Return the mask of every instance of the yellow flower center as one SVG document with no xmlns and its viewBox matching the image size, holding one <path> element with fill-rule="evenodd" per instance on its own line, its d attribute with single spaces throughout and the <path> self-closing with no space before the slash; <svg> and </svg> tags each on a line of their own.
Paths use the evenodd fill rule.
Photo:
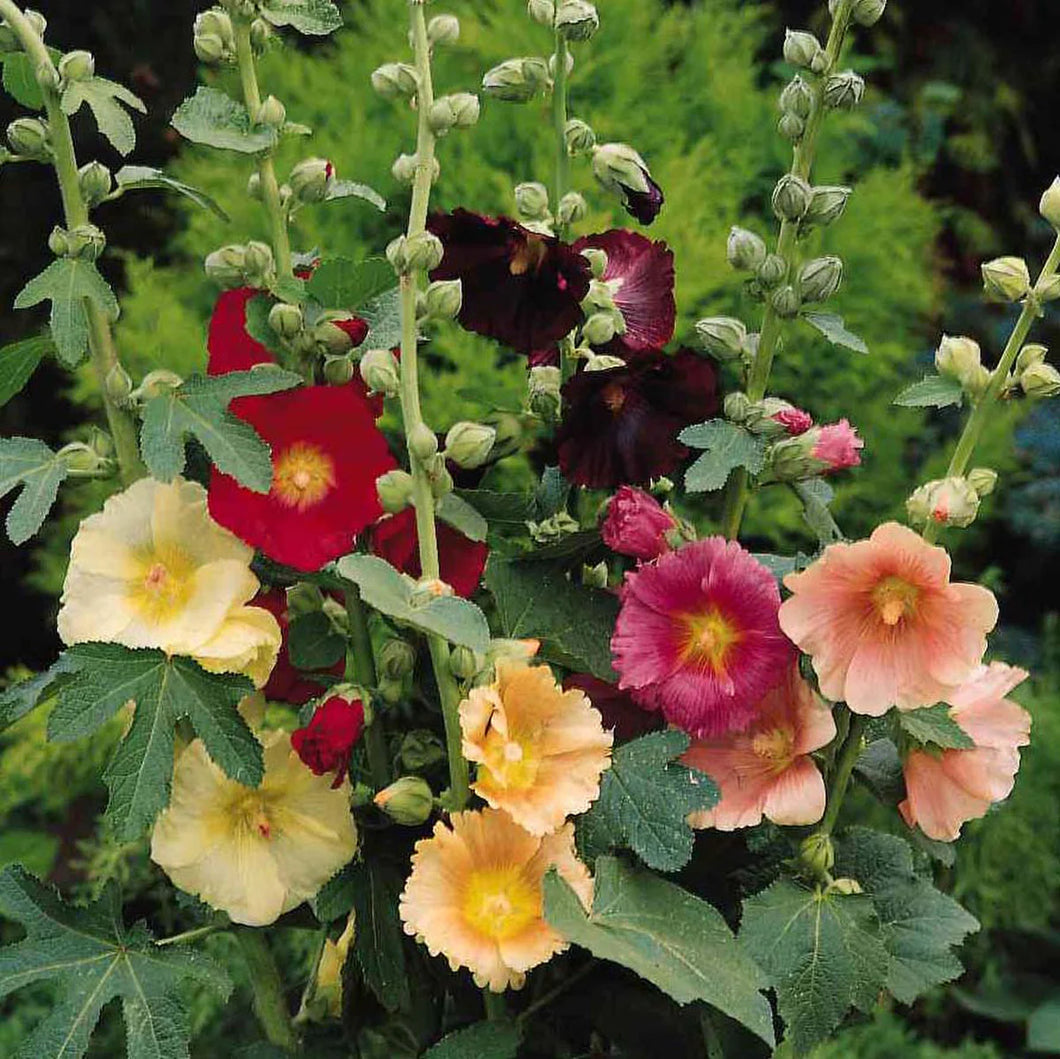
<svg viewBox="0 0 1060 1059">
<path fill-rule="evenodd" d="M 728 656 L 732 648 L 742 640 L 742 632 L 715 607 L 702 614 L 687 615 L 682 619 L 688 632 L 685 648 L 685 657 L 708 665 L 717 672 L 725 671 Z"/>
<path fill-rule="evenodd" d="M 274 463 L 273 493 L 286 505 L 303 511 L 320 503 L 336 483 L 334 465 L 330 456 L 319 447 L 302 442 L 297 442 L 276 456 Z"/>
<path fill-rule="evenodd" d="M 872 602 L 878 615 L 887 626 L 896 626 L 905 618 L 915 613 L 919 592 L 918 587 L 896 576 L 889 576 L 880 581 L 872 590 Z"/>
<path fill-rule="evenodd" d="M 233 785 L 238 788 L 228 805 L 226 815 L 234 834 L 238 837 L 255 837 L 268 841 L 277 835 L 275 822 L 270 815 L 268 797 L 259 790 Z"/>
<path fill-rule="evenodd" d="M 466 922 L 478 933 L 496 941 L 505 941 L 520 934 L 541 917 L 541 892 L 525 876 L 518 866 L 505 866 L 473 871 L 466 884 L 463 903 L 463 911 Z"/>
<path fill-rule="evenodd" d="M 131 603 L 147 622 L 156 624 L 168 621 L 185 606 L 192 591 L 192 579 L 195 567 L 191 559 L 180 549 L 171 545 L 161 545 L 147 550 L 141 557 L 141 574 L 134 582 L 131 589 Z"/>
<path fill-rule="evenodd" d="M 547 245 L 543 239 L 531 235 L 526 240 L 512 256 L 509 265 L 510 273 L 514 276 L 519 276 L 531 272 L 536 273 L 547 255 Z"/>
<path fill-rule="evenodd" d="M 483 745 L 485 760 L 479 770 L 488 774 L 482 777 L 496 787 L 508 790 L 526 790 L 534 785 L 540 767 L 541 759 L 536 747 L 536 740 L 531 737 L 524 737 L 521 741 L 513 736 L 506 737 L 492 728 L 486 735 Z"/>
<path fill-rule="evenodd" d="M 760 732 L 753 737 L 752 744 L 753 752 L 774 772 L 781 772 L 789 766 L 794 758 L 794 734 L 791 729 L 779 728 L 769 731 Z"/>
</svg>

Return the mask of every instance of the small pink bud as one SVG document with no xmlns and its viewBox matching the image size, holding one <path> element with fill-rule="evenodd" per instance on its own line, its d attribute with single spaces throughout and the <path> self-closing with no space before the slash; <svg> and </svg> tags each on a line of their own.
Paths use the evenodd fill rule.
<svg viewBox="0 0 1060 1059">
<path fill-rule="evenodd" d="M 809 414 L 797 408 L 789 408 L 780 411 L 771 416 L 773 420 L 783 426 L 788 436 L 798 436 L 809 430 L 813 425 L 813 419 Z"/>
<path fill-rule="evenodd" d="M 604 542 L 615 552 L 646 561 L 650 561 L 671 549 L 665 537 L 667 532 L 677 526 L 677 521 L 646 492 L 624 485 L 610 500 L 601 532 Z"/>
</svg>

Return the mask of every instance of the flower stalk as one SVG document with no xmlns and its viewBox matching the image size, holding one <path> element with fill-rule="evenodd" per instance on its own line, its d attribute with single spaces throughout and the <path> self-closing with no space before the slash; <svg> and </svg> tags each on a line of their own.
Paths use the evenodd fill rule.
<svg viewBox="0 0 1060 1059">
<path fill-rule="evenodd" d="M 845 739 L 841 745 L 829 783 L 826 810 L 820 824 L 814 833 L 818 836 L 825 837 L 830 836 L 837 822 L 854 768 L 863 748 L 863 739 L 868 720 L 865 715 L 851 714 Z"/>
<path fill-rule="evenodd" d="M 367 617 L 359 589 L 351 584 L 346 590 L 346 608 L 349 630 L 349 646 L 345 675 L 347 680 L 357 684 L 367 691 L 376 687 L 377 675 L 372 644 L 367 622 Z M 373 785 L 380 790 L 386 787 L 392 780 L 384 726 L 381 714 L 373 703 L 371 709 L 366 712 L 365 747 Z"/>
<path fill-rule="evenodd" d="M 288 1052 L 294 1052 L 297 1047 L 297 1039 L 283 989 L 283 984 L 276 961 L 262 932 L 258 929 L 245 927 L 237 930 L 236 935 L 248 967 L 253 993 L 253 1006 L 267 1040 L 277 1047 Z"/>
</svg>

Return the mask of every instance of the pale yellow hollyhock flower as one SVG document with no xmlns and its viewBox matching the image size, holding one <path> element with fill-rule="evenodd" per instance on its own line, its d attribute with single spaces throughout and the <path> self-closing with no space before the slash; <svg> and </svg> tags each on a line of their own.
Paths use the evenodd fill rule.
<svg viewBox="0 0 1060 1059">
<path fill-rule="evenodd" d="M 245 605 L 256 593 L 260 584 L 249 568 L 254 551 L 212 520 L 207 512 L 205 490 L 197 484 L 178 478 L 168 485 L 145 477 L 107 501 L 101 512 L 84 519 L 73 541 L 58 621 L 59 634 L 67 645 L 90 641 L 114 642 L 132 648 L 158 648 L 169 654 L 190 656 L 212 672 L 245 672 L 259 687 L 265 683 L 274 664 L 282 640 L 279 624 L 266 610 Z"/>
<path fill-rule="evenodd" d="M 540 835 L 558 830 L 568 816 L 585 812 L 599 795 L 601 773 L 609 767 L 613 733 L 603 729 L 601 716 L 581 690 L 563 691 L 547 666 L 530 666 L 509 661 L 499 661 L 493 684 L 472 689 L 460 707 L 463 755 L 479 765 L 473 790 L 492 807 L 503 810 L 531 834 Z"/>
<path fill-rule="evenodd" d="M 436 823 L 432 837 L 418 841 L 412 859 L 412 870 L 400 899 L 399 910 L 406 932 L 425 944 L 432 955 L 444 954 L 453 970 L 468 967 L 478 985 L 496 992 L 523 986 L 526 972 L 568 948 L 568 942 L 543 918 L 543 879 L 548 869 L 554 866 L 577 894 L 587 912 L 592 903 L 593 883 L 587 868 L 575 857 L 573 825 L 569 824 L 552 835 L 534 837 L 501 811 L 489 809 L 452 814 L 451 825 Z"/>
<path fill-rule="evenodd" d="M 201 739 L 188 744 L 175 763 L 171 803 L 155 823 L 150 854 L 177 887 L 197 896 L 214 908 L 225 911 L 235 922 L 253 926 L 267 925 L 317 893 L 324 883 L 351 859 L 357 849 L 357 832 L 350 809 L 350 789 L 348 781 L 333 790 L 331 776 L 315 776 L 291 748 L 290 733 L 276 731 L 263 735 L 265 775 L 259 788 L 248 788 L 230 779 L 208 756 Z"/>
</svg>

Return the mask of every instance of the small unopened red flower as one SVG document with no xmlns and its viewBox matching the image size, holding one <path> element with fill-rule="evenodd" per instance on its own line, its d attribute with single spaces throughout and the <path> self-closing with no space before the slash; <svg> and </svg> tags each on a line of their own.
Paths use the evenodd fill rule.
<svg viewBox="0 0 1060 1059">
<path fill-rule="evenodd" d="M 709 775 L 720 788 L 721 799 L 713 809 L 694 814 L 689 821 L 696 828 L 712 827 L 725 831 L 758 825 L 764 818 L 783 826 L 808 825 L 820 821 L 826 807 L 825 783 L 810 753 L 827 745 L 835 738 L 836 728 L 830 708 L 800 675 L 797 664 L 790 667 L 784 680 L 764 697 L 757 706 L 751 726 L 744 732 L 732 733 L 717 738 L 695 740 L 681 760 L 685 764 Z"/>
<path fill-rule="evenodd" d="M 976 744 L 974 748 L 935 751 L 916 749 L 909 752 L 903 765 L 907 796 L 898 808 L 909 827 L 918 826 L 930 838 L 940 841 L 955 841 L 964 822 L 984 816 L 991 806 L 1010 795 L 1020 763 L 1019 747 L 1029 743 L 1031 717 L 1022 707 L 1004 697 L 1029 675 L 1024 670 L 998 662 L 979 667 L 965 683 L 948 697 L 951 717 Z"/>
<path fill-rule="evenodd" d="M 337 694 L 329 697 L 316 709 L 308 725 L 293 732 L 291 736 L 292 747 L 307 767 L 317 776 L 335 772 L 334 787 L 340 786 L 347 774 L 351 751 L 363 732 L 365 716 L 362 701 Z"/>
<path fill-rule="evenodd" d="M 805 411 L 792 407 L 776 412 L 771 418 L 782 426 L 789 436 L 799 436 L 809 430 L 813 425 L 813 418 Z"/>
<path fill-rule="evenodd" d="M 653 498 L 642 490 L 624 485 L 609 501 L 606 516 L 601 527 L 601 534 L 605 544 L 615 552 L 646 561 L 652 560 L 671 549 L 665 535 L 677 526 L 676 519 Z"/>
<path fill-rule="evenodd" d="M 856 713 L 879 716 L 892 707 L 914 709 L 942 701 L 971 676 L 986 650 L 986 635 L 996 624 L 999 609 L 992 593 L 979 585 L 950 582 L 951 561 L 943 548 L 930 545 L 911 530 L 892 521 L 877 528 L 868 540 L 830 545 L 807 570 L 786 576 L 784 583 L 793 595 L 780 608 L 780 626 L 801 650 L 810 655 L 824 695 L 834 701 L 843 701 Z"/>
<path fill-rule="evenodd" d="M 620 197 L 627 212 L 642 224 L 650 225 L 657 216 L 665 201 L 663 192 L 653 179 L 645 160 L 631 147 L 623 143 L 608 143 L 597 146 L 593 151 L 592 164 L 594 174 L 603 187 Z"/>
<path fill-rule="evenodd" d="M 622 604 L 611 645 L 620 688 L 632 690 L 634 699 L 647 709 L 661 710 L 667 721 L 697 737 L 711 737 L 745 729 L 752 723 L 759 701 L 782 680 L 795 653 L 778 625 L 779 591 L 771 573 L 738 544 L 716 537 L 690 544 L 626 575 Z"/>
</svg>

